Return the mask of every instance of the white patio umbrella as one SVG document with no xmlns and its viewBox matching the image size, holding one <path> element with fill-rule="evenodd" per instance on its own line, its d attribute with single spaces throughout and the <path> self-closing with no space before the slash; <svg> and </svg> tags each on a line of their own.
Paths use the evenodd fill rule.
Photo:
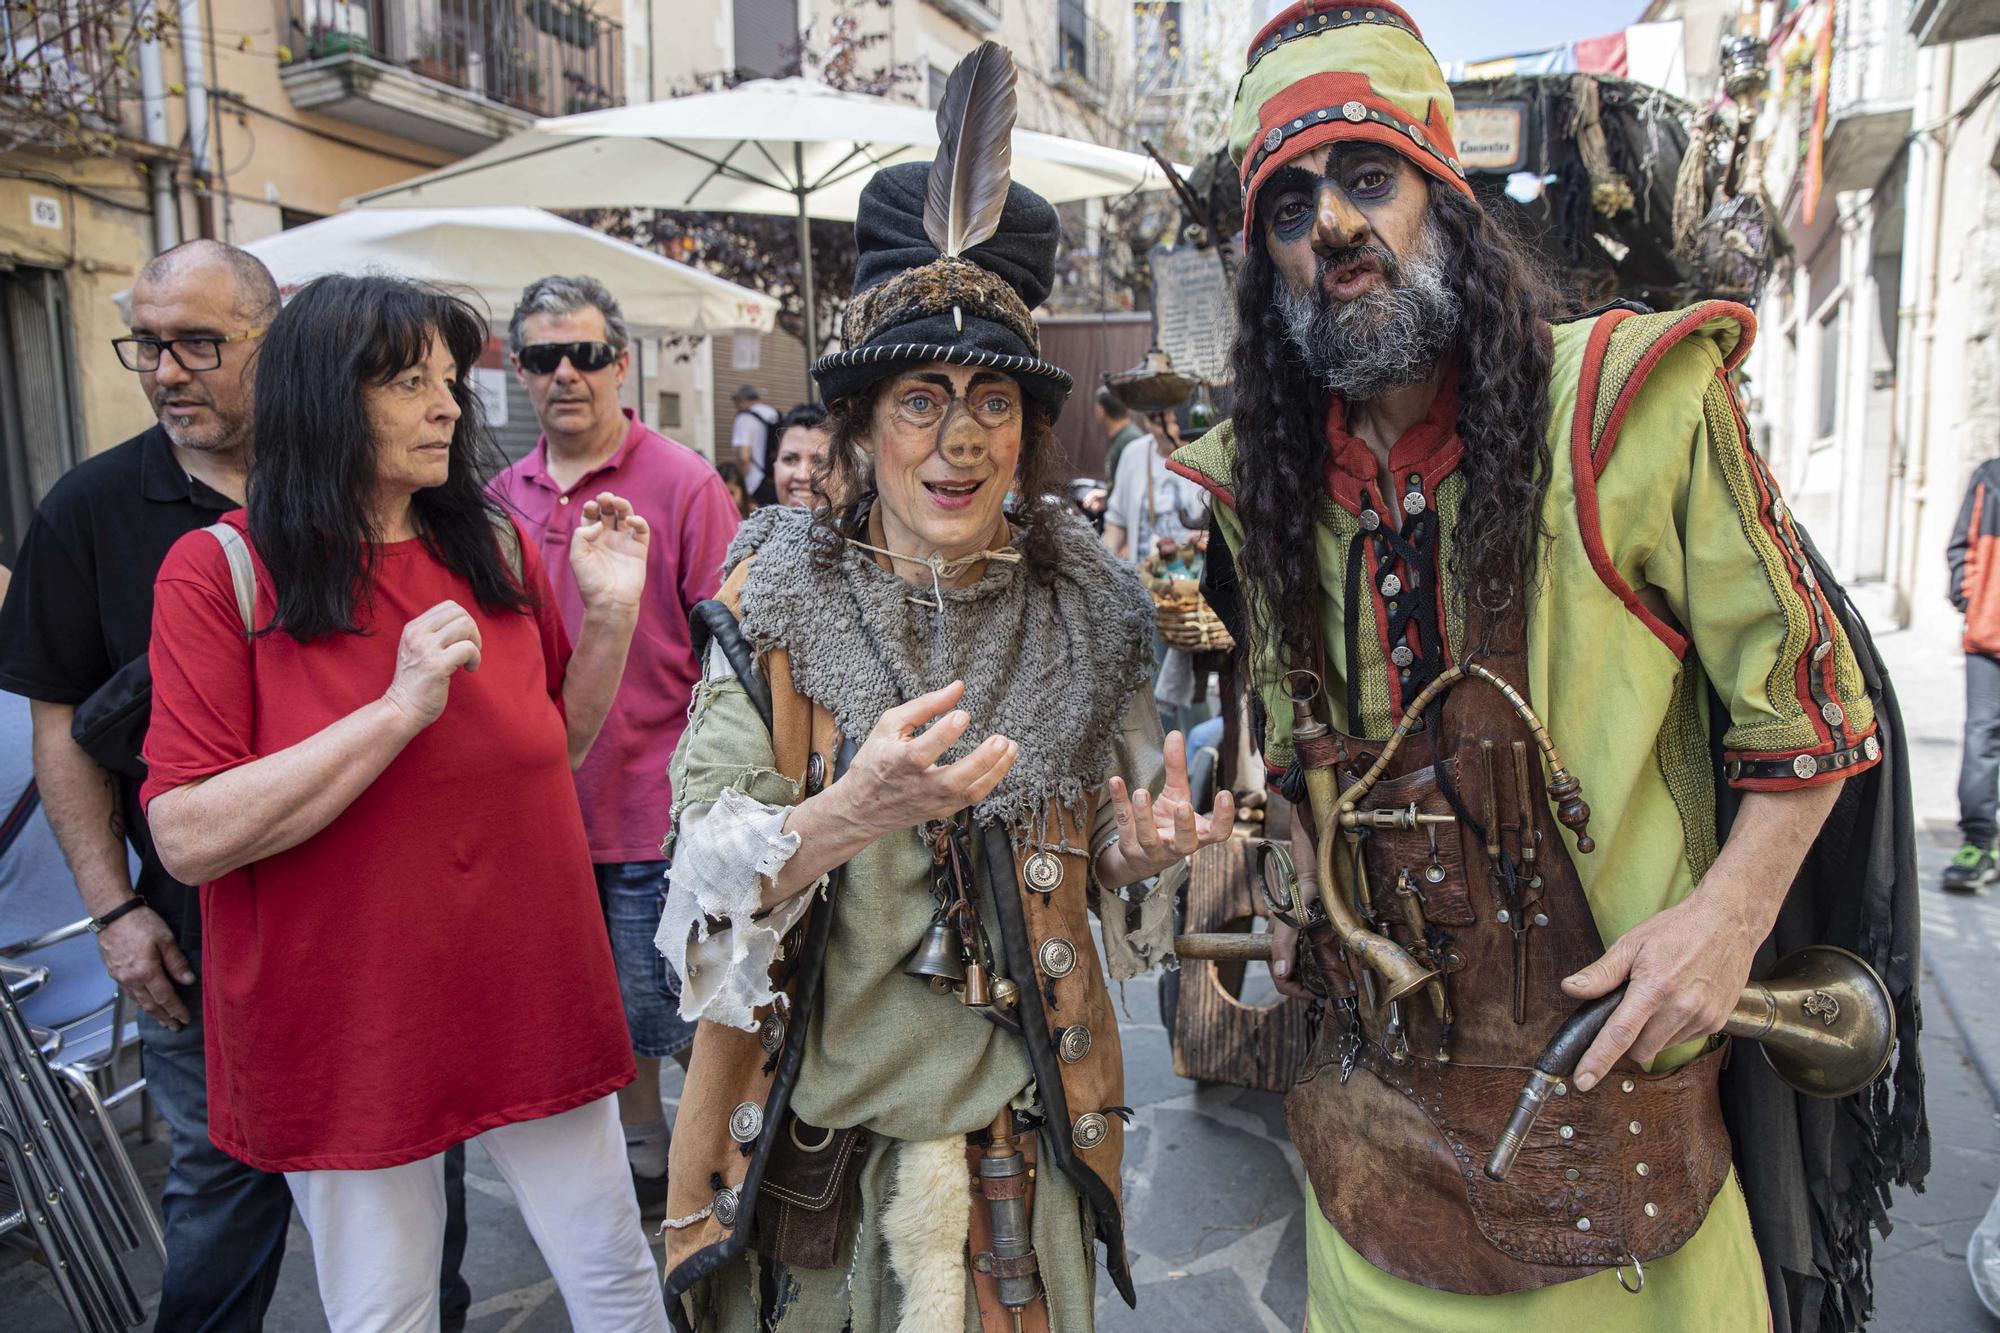
<svg viewBox="0 0 2000 1333">
<path fill-rule="evenodd" d="M 446 168 L 357 198 L 365 208 L 520 203 L 560 209 L 623 207 L 792 215 L 798 219 L 809 365 L 816 354 L 808 219 L 852 220 L 866 181 L 883 165 L 931 159 L 938 143 L 935 111 L 867 95 L 841 92 L 809 79 L 752 81 L 725 91 L 540 120 L 532 128 Z M 1012 177 L 1054 203 L 1166 187 L 1166 179 L 1150 158 L 1070 139 L 1017 129 L 1013 138 Z"/>
<path fill-rule="evenodd" d="M 630 326 L 646 332 L 772 329 L 778 308 L 776 299 L 531 207 L 352 210 L 243 245 L 265 263 L 286 295 L 319 275 L 387 271 L 472 290 L 498 320 L 507 318 L 526 284 L 549 274 L 587 274 L 602 280 L 618 299 Z"/>
</svg>

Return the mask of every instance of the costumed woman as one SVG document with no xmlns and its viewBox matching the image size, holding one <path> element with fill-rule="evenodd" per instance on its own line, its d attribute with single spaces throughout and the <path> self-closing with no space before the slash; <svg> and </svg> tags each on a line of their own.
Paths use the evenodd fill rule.
<svg viewBox="0 0 2000 1333">
<path fill-rule="evenodd" d="M 712 636 L 689 730 L 674 759 L 673 885 L 659 943 L 684 980 L 683 1012 L 701 1020 L 673 1138 L 666 1238 L 668 1303 L 682 1326 L 708 1330 L 1091 1329 L 1096 1244 L 1121 1295 L 1133 1299 L 1119 1213 L 1122 1070 L 1117 1028 L 1086 912 L 1099 899 L 1113 975 L 1128 975 L 1163 950 L 1171 922 L 1165 893 L 1131 906 L 1114 896 L 1229 833 L 1229 798 L 1206 820 L 1192 809 L 1180 737 L 1165 742 L 1146 692 L 1153 617 L 1147 594 L 1062 500 L 1053 424 L 1071 377 L 1041 358 L 1030 310 L 1048 294 L 1058 233 L 1053 209 L 1007 176 L 1015 71 L 1005 48 L 986 43 L 955 70 L 940 110 L 940 160 L 881 171 L 861 195 L 856 295 L 845 315 L 846 348 L 815 365 L 833 441 L 817 507 L 760 509 L 738 535 L 721 595 L 703 614 Z"/>
</svg>

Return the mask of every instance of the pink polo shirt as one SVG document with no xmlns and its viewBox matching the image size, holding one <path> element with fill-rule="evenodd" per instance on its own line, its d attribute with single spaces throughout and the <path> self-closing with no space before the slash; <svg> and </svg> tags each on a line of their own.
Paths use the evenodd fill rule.
<svg viewBox="0 0 2000 1333">
<path fill-rule="evenodd" d="M 718 591 L 723 557 L 740 521 L 736 507 L 716 471 L 702 456 L 642 424 L 627 410 L 630 427 L 617 453 L 563 492 L 548 474 L 546 437 L 530 454 L 495 477 L 489 489 L 518 513 L 530 537 L 542 542 L 542 555 L 563 621 L 573 641 L 580 632 L 583 609 L 567 559 L 568 546 L 586 500 L 607 489 L 628 500 L 652 528 L 647 586 L 627 667 L 603 728 L 575 778 L 594 863 L 658 860 L 670 813 L 668 762 L 685 728 L 693 688 L 701 673 L 690 642 L 689 610 Z"/>
</svg>

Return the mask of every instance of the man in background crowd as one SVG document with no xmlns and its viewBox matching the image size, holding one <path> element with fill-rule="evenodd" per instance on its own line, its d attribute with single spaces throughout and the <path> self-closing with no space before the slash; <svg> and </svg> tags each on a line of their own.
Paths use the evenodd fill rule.
<svg viewBox="0 0 2000 1333">
<path fill-rule="evenodd" d="M 743 474 L 746 491 L 758 506 L 778 503 L 771 466 L 773 446 L 780 414 L 776 409 L 761 401 L 761 393 L 755 386 L 746 384 L 737 389 L 732 397 L 736 412 L 732 428 L 731 443 Z"/>
<path fill-rule="evenodd" d="M 658 1080 L 662 1058 L 685 1058 L 694 1028 L 679 1016 L 678 989 L 654 943 L 666 890 L 659 846 L 671 800 L 666 767 L 686 725 L 692 691 L 702 669 L 691 648 L 689 611 L 718 589 L 723 557 L 740 521 L 738 507 L 715 470 L 696 453 L 650 429 L 619 402 L 631 357 L 628 331 L 615 297 L 595 278 L 550 276 L 528 286 L 513 314 L 508 331 L 515 365 L 544 433 L 536 448 L 492 482 L 493 491 L 521 515 L 531 537 L 544 542 L 544 560 L 571 638 L 579 634 L 585 612 L 565 555 L 586 500 L 607 489 L 625 498 L 652 527 L 647 583 L 631 654 L 608 717 L 575 778 L 614 952 L 639 1077 L 618 1094 L 634 1185 L 643 1213 L 665 1206 L 668 1133 Z"/>
<path fill-rule="evenodd" d="M 1943 873 L 1942 887 L 1949 892 L 1972 893 L 2000 878 L 2000 864 L 1996 864 L 1996 807 L 2000 807 L 2000 460 L 1988 460 L 1975 469 L 1948 547 L 1949 596 L 1966 619 L 1962 643 L 1965 659 L 1966 707 L 1959 788 L 1960 822 L 1963 844 Z"/>
<path fill-rule="evenodd" d="M 0 686 L 31 699 L 35 775 L 45 809 L 88 912 L 109 974 L 139 1006 L 143 1070 L 151 1099 L 170 1127 L 172 1155 L 163 1199 L 167 1256 L 156 1328 L 164 1330 L 258 1329 L 275 1287 L 292 1205 L 284 1178 L 245 1166 L 210 1143 L 199 986 L 200 936 L 196 893 L 163 870 L 137 802 L 146 709 L 120 734 L 93 735 L 89 752 L 72 735 L 80 706 L 89 722 L 110 695 L 149 696 L 148 650 L 155 572 L 175 540 L 240 506 L 250 457 L 254 356 L 258 338 L 280 307 L 277 285 L 255 257 L 216 242 L 196 241 L 161 254 L 142 269 L 132 291 L 131 337 L 116 341 L 122 363 L 137 373 L 159 420 L 152 428 L 72 469 L 50 489 L 23 539 L 14 583 L 0 612 Z M 137 880 L 129 873 L 127 840 L 140 856 Z"/>
<path fill-rule="evenodd" d="M 1099 388 L 1095 398 L 1095 415 L 1107 438 L 1108 443 L 1103 475 L 1109 481 L 1116 477 L 1119 463 L 1129 444 L 1145 437 L 1146 433 L 1142 426 L 1133 419 L 1126 405 L 1108 388 Z"/>
</svg>

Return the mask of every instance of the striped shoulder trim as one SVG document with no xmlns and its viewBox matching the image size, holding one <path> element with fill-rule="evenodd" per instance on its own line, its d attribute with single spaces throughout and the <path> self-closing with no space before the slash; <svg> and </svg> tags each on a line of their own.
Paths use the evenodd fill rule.
<svg viewBox="0 0 2000 1333">
<path fill-rule="evenodd" d="M 1735 303 L 1714 301 L 1675 311 L 1639 314 L 1624 310 L 1609 311 L 1595 323 L 1586 346 L 1576 420 L 1577 429 L 1584 429 L 1588 411 L 1588 452 L 1594 474 L 1601 475 L 1632 406 L 1652 370 L 1675 347 L 1690 337 L 1704 337 L 1715 345 L 1725 372 L 1733 371 L 1748 354 L 1755 338 L 1756 320 L 1750 309 Z"/>
<path fill-rule="evenodd" d="M 1225 421 L 1215 426 L 1193 443 L 1182 447 L 1169 458 L 1167 466 L 1171 471 L 1203 487 L 1233 511 L 1235 507 L 1236 457 L 1233 422 Z"/>
</svg>

